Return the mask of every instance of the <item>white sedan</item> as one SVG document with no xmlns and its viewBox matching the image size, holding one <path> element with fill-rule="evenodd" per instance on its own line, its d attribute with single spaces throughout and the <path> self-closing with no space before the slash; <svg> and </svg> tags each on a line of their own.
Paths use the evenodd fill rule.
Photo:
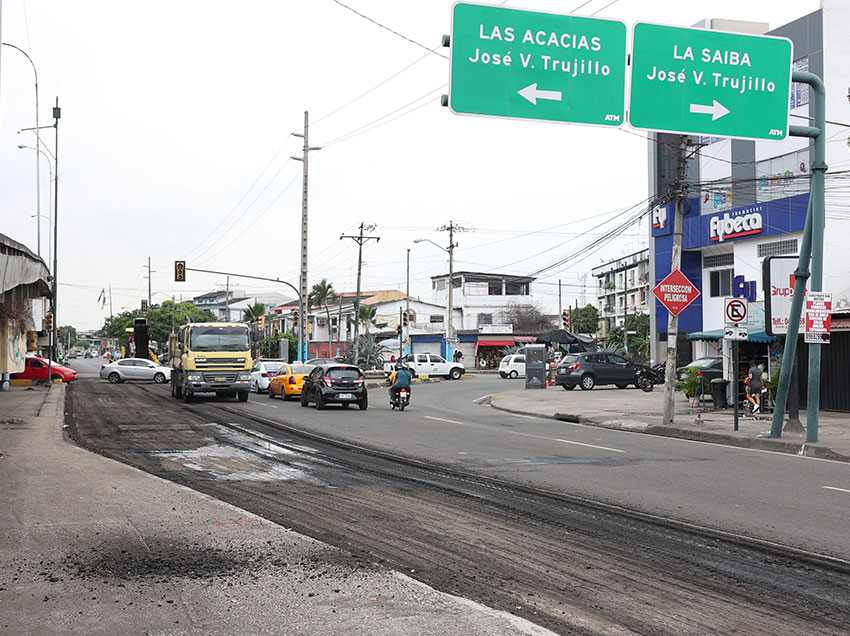
<svg viewBox="0 0 850 636">
<path fill-rule="evenodd" d="M 114 384 L 126 381 L 152 381 L 158 384 L 163 384 L 170 381 L 171 373 L 171 368 L 157 365 L 149 359 L 125 358 L 102 366 L 100 370 L 100 377 Z"/>
<path fill-rule="evenodd" d="M 251 389 L 257 393 L 267 392 L 272 378 L 278 374 L 282 369 L 286 363 L 283 359 L 258 359 L 255 363 L 255 365 L 251 372 Z"/>
</svg>

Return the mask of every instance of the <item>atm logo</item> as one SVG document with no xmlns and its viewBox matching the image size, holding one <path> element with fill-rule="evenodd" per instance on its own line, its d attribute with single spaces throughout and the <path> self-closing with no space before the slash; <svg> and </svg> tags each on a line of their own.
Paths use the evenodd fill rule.
<svg viewBox="0 0 850 636">
<path fill-rule="evenodd" d="M 652 228 L 657 229 L 663 229 L 666 227 L 667 219 L 667 212 L 666 208 L 662 207 L 656 207 L 652 212 Z"/>
<path fill-rule="evenodd" d="M 712 216 L 709 222 L 709 240 L 721 242 L 725 240 L 730 239 L 760 234 L 763 228 L 763 222 L 761 213 L 757 211 L 750 211 L 748 210 L 733 217 L 727 212 L 722 215 Z"/>
</svg>

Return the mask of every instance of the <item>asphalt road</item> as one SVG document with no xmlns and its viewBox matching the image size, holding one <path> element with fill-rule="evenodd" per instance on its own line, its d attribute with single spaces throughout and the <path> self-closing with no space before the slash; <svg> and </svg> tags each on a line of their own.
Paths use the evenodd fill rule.
<svg viewBox="0 0 850 636">
<path fill-rule="evenodd" d="M 486 375 L 414 387 L 411 407 L 402 414 L 390 410 L 383 390 L 372 390 L 367 413 L 330 407 L 323 412 L 253 393 L 248 403 L 239 406 L 253 415 L 319 433 L 410 456 L 444 463 L 477 473 L 599 500 L 685 521 L 850 559 L 850 464 L 784 454 L 633 433 L 508 414 L 473 402 L 478 398 L 522 383 Z M 583 392 L 573 392 L 569 398 L 581 401 Z M 86 359 L 79 367 L 97 366 Z M 632 390 L 623 390 L 625 400 Z"/>
<path fill-rule="evenodd" d="M 444 591 L 503 609 L 561 633 L 660 634 L 840 633 L 850 621 L 850 567 L 762 546 L 758 547 L 547 493 L 426 464 L 285 430 L 281 421 L 301 418 L 298 428 L 332 426 L 380 438 L 380 431 L 397 430 L 400 439 L 417 438 L 414 449 L 444 449 L 453 435 L 428 442 L 424 423 L 446 424 L 437 406 L 398 414 L 388 411 L 374 393 L 369 411 L 316 411 L 262 397 L 247 403 L 207 401 L 186 405 L 171 399 L 165 386 L 115 385 L 87 379 L 70 386 L 65 410 L 73 437 L 88 448 L 224 500 L 365 558 L 393 567 Z M 486 437 L 494 436 L 500 449 L 546 443 L 545 435 L 491 425 L 469 426 L 452 424 L 478 446 L 487 447 Z M 473 380 L 418 388 L 414 396 L 448 409 L 467 399 Z M 564 456 L 585 457 L 596 447 L 565 444 Z M 493 462 L 461 461 L 465 469 L 493 466 Z M 553 467 L 583 464 L 547 462 Z"/>
</svg>

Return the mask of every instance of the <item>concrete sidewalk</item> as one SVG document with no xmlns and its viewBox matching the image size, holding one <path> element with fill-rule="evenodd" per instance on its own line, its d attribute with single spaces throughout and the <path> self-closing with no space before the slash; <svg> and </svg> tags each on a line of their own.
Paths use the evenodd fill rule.
<svg viewBox="0 0 850 636">
<path fill-rule="evenodd" d="M 805 441 L 805 434 L 784 433 L 781 439 L 767 438 L 771 424 L 770 414 L 756 419 L 740 416 L 739 431 L 733 431 L 733 414 L 731 409 L 715 411 L 710 400 L 701 407 L 692 407 L 682 394 L 676 393 L 676 409 L 675 426 L 662 426 L 663 404 L 663 393 L 659 387 L 649 394 L 639 390 L 598 387 L 591 391 L 575 390 L 568 392 L 557 386 L 546 389 L 515 389 L 493 394 L 488 401 L 493 408 L 513 413 L 531 415 L 613 429 L 783 452 L 850 462 L 850 414 L 821 412 L 820 416 L 819 443 L 809 445 Z M 805 412 L 801 412 L 801 421 L 805 427 Z"/>
<path fill-rule="evenodd" d="M 64 385 L 56 385 L 49 393 L 44 387 L 0 393 L 0 634 L 128 634 L 132 633 L 197 634 L 541 634 L 549 632 L 514 616 L 440 592 L 372 562 L 366 554 L 351 555 L 199 493 L 81 449 L 63 436 Z"/>
</svg>

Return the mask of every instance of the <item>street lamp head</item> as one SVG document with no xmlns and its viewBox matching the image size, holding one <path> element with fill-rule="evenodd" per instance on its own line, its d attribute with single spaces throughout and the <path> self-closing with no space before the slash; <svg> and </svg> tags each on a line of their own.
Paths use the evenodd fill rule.
<svg viewBox="0 0 850 636">
<path fill-rule="evenodd" d="M 415 239 L 414 238 L 413 243 L 417 244 L 422 242 L 425 240 L 423 239 Z"/>
</svg>

